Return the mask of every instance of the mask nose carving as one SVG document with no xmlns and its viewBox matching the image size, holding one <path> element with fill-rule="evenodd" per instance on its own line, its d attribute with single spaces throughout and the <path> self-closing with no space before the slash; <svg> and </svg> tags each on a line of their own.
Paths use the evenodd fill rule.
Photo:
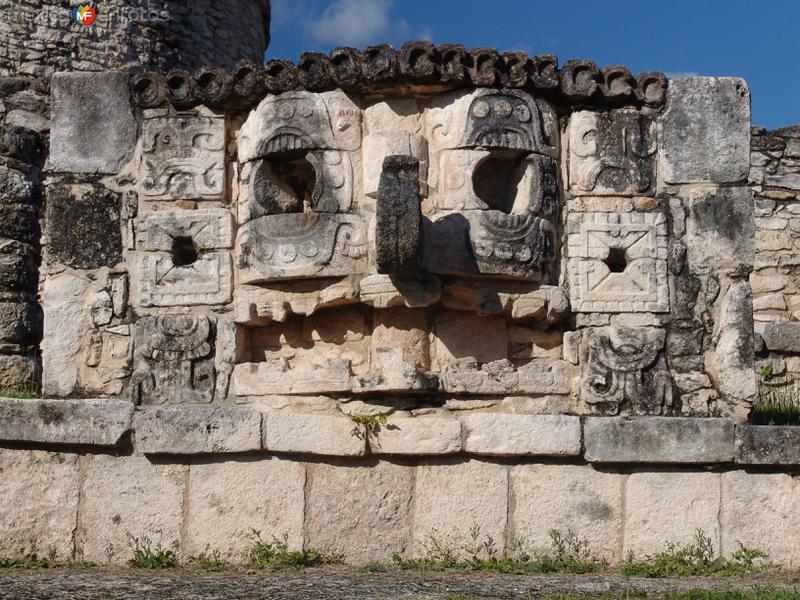
<svg viewBox="0 0 800 600">
<path fill-rule="evenodd" d="M 379 184 L 376 218 L 376 260 L 379 273 L 411 275 L 419 269 L 419 255 L 421 235 L 421 217 L 419 191 L 420 162 L 416 157 L 403 155 L 391 155 L 384 159 Z"/>
</svg>

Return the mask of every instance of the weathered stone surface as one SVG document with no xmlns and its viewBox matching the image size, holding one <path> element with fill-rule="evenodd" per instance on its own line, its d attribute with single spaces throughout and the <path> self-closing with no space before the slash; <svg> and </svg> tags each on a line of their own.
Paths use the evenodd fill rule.
<svg viewBox="0 0 800 600">
<path fill-rule="evenodd" d="M 485 363 L 507 358 L 508 352 L 508 340 L 505 320 L 501 317 L 493 316 L 477 317 L 464 312 L 456 311 L 443 311 L 437 315 L 435 326 L 435 339 L 434 350 L 438 364 L 442 367 L 463 358 L 473 358 L 480 363 Z M 481 344 L 474 344 L 476 339 L 481 339 Z"/>
<path fill-rule="evenodd" d="M 124 564 L 131 556 L 129 535 L 142 539 L 147 536 L 153 544 L 161 543 L 163 549 L 175 549 L 179 556 L 187 466 L 172 464 L 155 464 L 141 456 L 122 456 L 91 455 L 87 457 L 81 497 L 82 514 L 88 517 L 78 522 L 78 557 L 83 560 L 106 564 Z"/>
<path fill-rule="evenodd" d="M 212 199 L 222 198 L 225 187 L 225 119 L 205 116 L 171 116 L 144 118 L 142 130 L 141 191 L 144 198 L 149 200 Z"/>
<path fill-rule="evenodd" d="M 78 269 L 94 269 L 105 266 L 111 267 L 122 261 L 121 208 L 121 195 L 95 184 L 62 185 L 58 184 L 47 186 L 46 215 L 47 224 L 46 235 L 47 256 L 51 264 L 59 263 Z"/>
<path fill-rule="evenodd" d="M 233 392 L 240 396 L 260 396 L 270 394 L 302 394 L 346 392 L 350 390 L 351 363 L 349 359 L 327 359 L 320 365 L 305 363 L 295 367 L 290 367 L 285 357 L 265 362 L 236 364 L 233 373 Z"/>
<path fill-rule="evenodd" d="M 656 127 L 654 121 L 634 110 L 619 110 L 607 112 L 581 111 L 571 114 L 569 126 L 569 181 L 571 193 L 576 194 L 644 195 L 651 190 L 655 182 L 654 168 L 656 148 Z"/>
<path fill-rule="evenodd" d="M 371 274 L 362 278 L 359 283 L 359 299 L 364 303 L 380 308 L 398 307 L 402 306 L 416 308 L 429 306 L 438 301 L 442 293 L 440 280 L 436 276 L 426 274 L 416 278 L 409 278 L 379 274 Z"/>
<path fill-rule="evenodd" d="M 72 72 L 55 74 L 52 78 L 52 118 L 50 142 L 49 169 L 53 171 L 72 173 L 115 173 L 130 159 L 136 140 L 137 127 L 131 109 L 127 74 L 120 72 Z M 88 124 L 102 127 L 102 134 L 98 134 L 98 130 Z"/>
<path fill-rule="evenodd" d="M 142 252 L 134 259 L 135 271 L 134 282 L 138 282 L 138 292 L 135 297 L 139 306 L 168 306 L 225 304 L 231 300 L 233 272 L 231 253 L 226 251 L 200 253 L 187 263 L 180 252 Z"/>
<path fill-rule="evenodd" d="M 497 548 L 505 544 L 508 509 L 508 466 L 483 462 L 475 460 L 462 461 L 418 466 L 416 480 L 412 555 L 422 557 L 430 554 L 432 538 L 438 541 L 443 547 L 457 555 L 463 556 L 465 546 L 472 548 L 491 538 Z M 472 527 L 478 527 L 478 540 L 473 540 L 469 532 Z"/>
<path fill-rule="evenodd" d="M 581 449 L 581 429 L 579 417 L 556 415 L 531 415 L 482 412 L 463 415 L 461 418 L 465 433 L 464 451 L 473 454 L 496 455 L 573 456 L 577 456 Z"/>
<path fill-rule="evenodd" d="M 3 168 L 0 172 L 0 203 L 5 204 L 30 204 L 35 203 L 37 187 L 32 179 L 19 171 Z"/>
<path fill-rule="evenodd" d="M 792 426 L 757 426 L 746 424 L 736 426 L 736 463 L 748 465 L 800 465 L 800 430 Z"/>
<path fill-rule="evenodd" d="M 63 399 L 24 399 L 0 398 L 0 439 L 7 441 L 21 441 L 60 444 L 80 444 L 106 446 L 114 446 L 131 427 L 134 408 L 130 402 L 108 398 L 71 400 Z"/>
<path fill-rule="evenodd" d="M 35 357 L 10 354 L 8 355 L 0 355 L 0 390 L 11 389 L 29 389 L 31 385 L 35 385 L 41 373 L 41 365 L 39 360 Z"/>
<path fill-rule="evenodd" d="M 385 392 L 410 392 L 439 391 L 439 381 L 438 376 L 418 370 L 416 366 L 403 360 L 403 348 L 380 347 L 376 349 L 372 357 L 372 372 L 351 378 L 351 387 L 354 393 Z"/>
<path fill-rule="evenodd" d="M 554 322 L 562 318 L 569 309 L 569 301 L 565 289 L 556 286 L 511 282 L 498 283 L 486 281 L 461 281 L 450 281 L 442 291 L 442 303 L 447 308 L 464 311 L 474 312 L 481 316 L 496 314 L 508 314 L 515 320 L 537 319 L 537 321 Z"/>
<path fill-rule="evenodd" d="M 39 247 L 40 229 L 38 221 L 39 212 L 36 207 L 24 204 L 0 204 L 0 224 L 2 224 L 2 231 L 3 237 L 17 240 L 34 247 Z"/>
<path fill-rule="evenodd" d="M 423 416 L 414 418 L 392 417 L 374 433 L 370 434 L 369 445 L 373 454 L 430 455 L 451 454 L 459 452 L 462 447 L 461 423 L 455 418 L 440 418 Z"/>
<path fill-rule="evenodd" d="M 565 394 L 569 392 L 566 364 L 562 361 L 549 359 L 534 359 L 518 367 L 505 359 L 489 362 L 479 366 L 474 358 L 462 358 L 447 366 L 442 373 L 442 389 L 448 393 L 491 394 Z"/>
<path fill-rule="evenodd" d="M 710 189 L 700 189 L 690 192 L 687 198 L 686 242 L 688 262 L 696 271 L 734 269 L 743 266 L 749 269 L 753 264 L 755 251 L 753 205 L 752 194 L 749 188 L 742 186 Z"/>
<path fill-rule="evenodd" d="M 733 462 L 734 453 L 734 426 L 732 420 L 721 418 L 646 417 L 631 418 L 617 417 L 591 417 L 584 420 L 584 456 L 588 462 L 629 463 L 717 463 Z"/>
<path fill-rule="evenodd" d="M 516 465 L 510 469 L 510 513 L 509 518 L 510 544 L 522 544 L 524 550 L 552 551 L 549 530 L 556 529 L 563 534 L 570 530 L 587 539 L 592 552 L 611 561 L 619 560 L 622 534 L 622 496 L 624 475 L 599 471 L 590 466 L 560 465 L 531 465 Z"/>
<path fill-rule="evenodd" d="M 44 310 L 44 334 L 41 345 L 43 369 L 43 394 L 61 397 L 69 395 L 75 388 L 78 382 L 78 372 L 77 357 L 81 349 L 80 345 L 83 333 L 91 327 L 83 308 L 83 302 L 89 286 L 89 281 L 69 273 L 47 278 L 44 284 L 43 302 Z"/>
<path fill-rule="evenodd" d="M 632 414 L 642 414 L 657 415 L 670 409 L 673 403 L 673 391 L 671 378 L 663 352 L 666 336 L 664 329 L 623 327 L 592 328 L 583 336 L 586 358 L 580 388 L 580 397 L 591 413 L 615 415 L 624 410 Z"/>
<path fill-rule="evenodd" d="M 299 213 L 266 216 L 255 219 L 240 227 L 237 239 L 237 267 L 242 283 L 252 283 L 277 279 L 342 276 L 364 271 L 366 266 L 366 238 L 362 221 L 359 216 L 317 213 Z"/>
<path fill-rule="evenodd" d="M 152 408 L 137 412 L 134 423 L 137 450 L 144 454 L 193 454 L 243 452 L 261 449 L 262 437 L 261 431 L 262 417 L 261 412 L 245 407 L 218 407 L 188 406 L 184 407 Z"/>
<path fill-rule="evenodd" d="M 567 223 L 569 263 L 570 301 L 574 310 L 581 312 L 669 312 L 670 302 L 667 269 L 668 233 L 666 216 L 659 213 L 570 213 Z"/>
<path fill-rule="evenodd" d="M 0 341 L 25 346 L 33 344 L 39 339 L 42 329 L 40 309 L 37 305 L 29 302 L 6 302 L 0 301 Z"/>
<path fill-rule="evenodd" d="M 411 542 L 414 478 L 414 468 L 385 461 L 356 466 L 321 463 L 310 465 L 306 493 L 306 545 L 311 548 L 324 548 L 350 563 L 364 564 L 372 560 L 389 561 L 395 553 L 406 556 Z"/>
<path fill-rule="evenodd" d="M 247 549 L 254 543 L 251 537 L 253 530 L 260 532 L 262 540 L 271 541 L 273 536 L 283 541 L 284 534 L 290 550 L 300 550 L 303 545 L 304 488 L 306 477 L 304 464 L 275 458 L 260 457 L 214 462 L 195 462 L 190 466 L 188 489 L 188 511 L 186 515 L 186 537 L 184 550 L 186 554 L 195 556 L 209 548 L 220 552 L 222 557 L 235 563 L 244 562 Z"/>
<path fill-rule="evenodd" d="M 345 417 L 298 413 L 285 411 L 272 411 L 265 415 L 263 446 L 271 452 L 302 453 L 331 455 L 338 456 L 360 456 L 365 454 L 366 442 L 366 432 L 364 427 Z"/>
<path fill-rule="evenodd" d="M 329 285 L 308 291 L 294 289 L 290 291 L 267 289 L 255 286 L 238 286 L 235 292 L 234 303 L 234 321 L 240 323 L 264 320 L 285 321 L 290 313 L 301 315 L 311 315 L 318 309 L 326 307 L 346 304 L 355 302 L 358 294 L 358 287 L 352 279 L 348 278 L 343 280 L 335 280 Z"/>
<path fill-rule="evenodd" d="M 46 552 L 49 547 L 55 548 L 57 559 L 62 560 L 72 559 L 75 548 L 75 524 L 77 516 L 80 488 L 78 455 L 38 451 L 1 449 L 0 454 L 0 478 L 4 482 L 0 489 L 0 502 L 4 508 L 0 513 L 0 528 L 4 532 L 0 541 L 0 552 L 4 556 L 16 556 L 20 549 L 30 551 L 31 543 L 37 543 L 39 551 Z"/>
<path fill-rule="evenodd" d="M 402 360 L 421 370 L 426 370 L 430 368 L 430 350 L 428 328 L 428 315 L 423 311 L 415 310 L 403 307 L 394 307 L 375 312 L 374 325 L 370 342 L 373 355 L 381 348 L 400 348 L 402 352 Z"/>
<path fill-rule="evenodd" d="M 800 509 L 800 491 L 797 479 L 788 474 L 751 473 L 743 471 L 732 471 L 722 474 L 722 509 L 719 516 L 722 536 L 721 552 L 727 556 L 738 549 L 739 542 L 751 548 L 756 547 L 768 554 L 769 560 L 795 569 L 798 564 L 796 548 L 800 537 L 800 527 L 795 517 Z"/>
<path fill-rule="evenodd" d="M 765 328 L 761 334 L 768 349 L 772 351 L 798 353 L 800 353 L 800 323 L 782 322 L 771 322 L 766 324 Z"/>
<path fill-rule="evenodd" d="M 706 473 L 660 472 L 656 473 L 634 473 L 629 476 L 625 485 L 625 523 L 622 553 L 625 557 L 629 551 L 638 557 L 666 550 L 666 543 L 687 544 L 693 542 L 697 528 L 711 538 L 716 556 L 720 551 L 720 473 Z"/>
<path fill-rule="evenodd" d="M 176 251 L 182 249 L 176 247 L 181 241 L 195 252 L 208 250 L 232 248 L 233 238 L 233 222 L 231 213 L 224 209 L 208 209 L 184 210 L 166 213 L 157 212 L 148 214 L 142 221 L 137 229 L 137 249 L 148 251 Z"/>
<path fill-rule="evenodd" d="M 750 94 L 745 82 L 737 78 L 688 77 L 671 79 L 669 83 L 667 105 L 661 120 L 659 159 L 659 173 L 667 183 L 686 183 L 708 181 L 723 183 L 742 181 L 746 179 L 749 171 L 750 109 Z"/>
<path fill-rule="evenodd" d="M 377 267 L 380 273 L 399 274 L 414 274 L 419 269 L 421 236 L 422 232 L 419 191 L 420 167 L 419 160 L 411 156 L 393 156 L 384 159 L 381 173 L 376 206 L 376 227 L 375 238 Z"/>
</svg>

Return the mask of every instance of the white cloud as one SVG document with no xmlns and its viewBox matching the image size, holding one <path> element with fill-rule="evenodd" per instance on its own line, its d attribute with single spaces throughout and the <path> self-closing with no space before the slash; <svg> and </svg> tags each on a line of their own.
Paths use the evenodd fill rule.
<svg viewBox="0 0 800 600">
<path fill-rule="evenodd" d="M 666 72 L 665 74 L 669 79 L 689 77 L 695 77 L 699 76 L 699 73 L 691 71 L 687 71 L 685 72 Z"/>
<path fill-rule="evenodd" d="M 392 28 L 389 13 L 392 6 L 392 0 L 333 0 L 318 19 L 312 20 L 305 20 L 304 24 L 307 34 L 317 42 L 323 42 L 360 47 L 375 41 L 387 38 Z"/>
</svg>

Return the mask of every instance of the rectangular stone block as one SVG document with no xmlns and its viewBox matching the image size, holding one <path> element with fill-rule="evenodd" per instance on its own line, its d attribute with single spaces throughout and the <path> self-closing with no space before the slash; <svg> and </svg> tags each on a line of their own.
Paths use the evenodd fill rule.
<svg viewBox="0 0 800 600">
<path fill-rule="evenodd" d="M 81 497 L 81 519 L 78 526 L 78 558 L 99 563 L 123 564 L 133 556 L 129 536 L 150 539 L 154 545 L 160 543 L 164 549 L 180 550 L 186 475 L 188 467 L 175 464 L 157 464 L 140 455 L 125 456 L 91 455 L 86 458 L 86 468 Z"/>
<path fill-rule="evenodd" d="M 309 364 L 291 368 L 285 360 L 277 360 L 255 363 L 242 363 L 235 366 L 233 372 L 233 393 L 240 396 L 260 396 L 272 394 L 304 394 L 346 392 L 351 390 L 350 373 L 351 375 L 350 361 L 346 359 L 329 359 L 324 366 Z"/>
<path fill-rule="evenodd" d="M 79 479 L 79 457 L 75 454 L 66 454 L 37 451 L 1 449 L 0 454 L 0 519 L 0 556 L 15 556 L 20 549 L 30 550 L 31 541 L 35 539 L 39 551 L 44 555 L 50 547 L 54 548 L 60 560 L 72 559 L 75 548 L 75 524 L 77 516 L 80 486 Z"/>
<path fill-rule="evenodd" d="M 137 451 L 146 454 L 189 454 L 222 453 L 255 451 L 261 449 L 262 437 L 262 415 L 259 411 L 248 408 L 227 406 L 223 407 L 187 406 L 185 407 L 172 407 L 152 408 L 137 412 L 134 421 Z"/>
<path fill-rule="evenodd" d="M 590 466 L 562 465 L 531 465 L 512 466 L 510 473 L 510 544 L 522 546 L 525 551 L 552 551 L 549 530 L 556 529 L 565 535 L 569 530 L 588 540 L 590 551 L 600 557 L 613 561 L 619 560 L 622 537 L 622 495 L 625 476 L 618 474 L 598 471 Z"/>
<path fill-rule="evenodd" d="M 306 546 L 312 548 L 324 548 L 337 555 L 341 555 L 347 563 L 363 564 L 371 560 L 389 562 L 395 553 L 406 556 L 411 545 L 414 480 L 414 468 L 384 461 L 366 466 L 355 466 L 321 463 L 309 465 L 308 483 L 306 487 Z"/>
<path fill-rule="evenodd" d="M 588 462 L 609 463 L 716 463 L 732 462 L 734 454 L 734 424 L 730 419 L 720 418 L 646 417 L 637 418 L 617 417 L 589 417 L 584 420 L 584 457 Z"/>
<path fill-rule="evenodd" d="M 661 128 L 659 156 L 659 172 L 666 183 L 714 182 L 721 183 L 743 181 L 748 177 L 750 152 L 750 93 L 744 80 L 738 78 L 687 77 L 669 79 L 667 106 L 660 120 Z"/>
<path fill-rule="evenodd" d="M 429 556 L 432 541 L 435 540 L 452 553 L 463 556 L 465 545 L 480 544 L 491 539 L 500 553 L 506 543 L 506 531 L 508 508 L 508 466 L 472 460 L 456 462 L 421 465 L 417 468 L 412 555 L 418 557 Z M 473 542 L 471 530 L 477 529 L 478 539 Z"/>
<path fill-rule="evenodd" d="M 354 423 L 350 418 L 326 415 L 297 413 L 288 411 L 274 411 L 265 415 L 264 437 L 263 446 L 271 452 L 302 453 L 341 456 L 360 456 L 366 453 L 366 431 L 364 426 Z"/>
<path fill-rule="evenodd" d="M 200 462 L 191 464 L 189 475 L 189 499 L 186 520 L 186 534 L 185 551 L 187 555 L 196 555 L 208 548 L 219 551 L 222 557 L 234 563 L 246 563 L 245 553 L 252 544 L 252 529 L 260 532 L 262 540 L 269 541 L 274 537 L 281 539 L 286 535 L 290 550 L 300 550 L 303 545 L 303 535 L 305 468 L 301 463 L 275 458 L 260 457 L 219 462 Z"/>
<path fill-rule="evenodd" d="M 231 253 L 226 251 L 200 253 L 197 259 L 188 264 L 182 264 L 178 256 L 167 252 L 137 253 L 135 266 L 134 279 L 140 287 L 136 302 L 141 306 L 173 306 L 225 304 L 231 300 L 233 272 Z"/>
<path fill-rule="evenodd" d="M 54 74 L 51 81 L 52 104 L 51 113 L 51 148 L 47 167 L 54 172 L 115 174 L 131 156 L 136 142 L 137 128 L 131 108 L 127 74 L 120 72 L 64 72 Z"/>
<path fill-rule="evenodd" d="M 770 322 L 765 327 L 762 336 L 768 349 L 772 351 L 797 353 L 795 352 L 800 352 L 800 323 L 782 322 Z"/>
<path fill-rule="evenodd" d="M 721 475 L 722 510 L 719 515 L 722 531 L 722 552 L 728 556 L 737 549 L 740 542 L 748 547 L 757 548 L 767 553 L 770 561 L 791 569 L 796 568 L 800 563 L 796 550 L 800 542 L 800 526 L 796 517 L 800 512 L 800 491 L 797 480 L 789 474 L 750 473 L 743 471 L 732 471 Z"/>
<path fill-rule="evenodd" d="M 459 453 L 462 447 L 461 422 L 454 418 L 416 417 L 411 418 L 393 417 L 388 420 L 386 424 L 380 426 L 376 433 L 370 435 L 369 441 L 372 454 L 432 455 Z"/>
<path fill-rule="evenodd" d="M 128 401 L 104 398 L 88 399 L 23 399 L 0 398 L 0 440 L 50 443 L 55 444 L 72 444 L 108 446 L 115 446 L 124 434 L 131 429 L 134 406 Z"/>
<path fill-rule="evenodd" d="M 461 420 L 465 431 L 464 451 L 473 454 L 496 455 L 578 456 L 581 449 L 581 429 L 579 417 L 556 415 L 533 415 L 483 412 L 464 415 Z"/>
<path fill-rule="evenodd" d="M 172 251 L 176 244 L 176 240 L 182 240 L 186 243 L 190 243 L 196 251 L 215 249 L 231 248 L 233 241 L 233 218 L 231 213 L 224 209 L 197 209 L 195 210 L 181 210 L 173 212 L 157 212 L 146 215 L 137 228 L 137 249 L 148 251 Z"/>
<path fill-rule="evenodd" d="M 693 542 L 696 530 L 700 529 L 712 539 L 715 554 L 719 556 L 720 540 L 719 513 L 720 509 L 720 474 L 714 473 L 651 472 L 630 474 L 625 485 L 625 514 L 624 535 L 622 551 L 623 557 L 632 552 L 638 557 L 666 550 L 666 543 L 686 544 Z"/>
<path fill-rule="evenodd" d="M 744 424 L 736 426 L 735 440 L 736 462 L 741 464 L 760 465 L 800 465 L 800 429 L 792 426 L 756 426 Z"/>
</svg>

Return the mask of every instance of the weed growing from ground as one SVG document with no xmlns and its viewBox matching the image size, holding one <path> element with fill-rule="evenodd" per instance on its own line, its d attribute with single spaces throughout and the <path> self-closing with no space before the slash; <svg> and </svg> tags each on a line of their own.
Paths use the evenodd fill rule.
<svg viewBox="0 0 800 600">
<path fill-rule="evenodd" d="M 289 551 L 288 546 L 288 534 L 284 534 L 283 539 L 274 538 L 270 540 L 263 540 L 259 531 L 253 530 L 250 537 L 254 543 L 247 553 L 247 558 L 251 567 L 258 569 L 271 569 L 302 568 L 341 563 L 341 559 L 318 550 L 310 549 L 298 551 Z"/>
<path fill-rule="evenodd" d="M 145 569 L 172 568 L 177 566 L 177 559 L 173 550 L 163 549 L 160 540 L 154 547 L 151 540 L 146 536 L 139 538 L 128 534 L 129 544 L 134 556 L 126 563 L 131 567 Z"/>
<path fill-rule="evenodd" d="M 766 554 L 757 549 L 748 548 L 740 543 L 738 549 L 728 558 L 722 556 L 715 558 L 712 540 L 702 530 L 697 529 L 693 543 L 685 544 L 668 543 L 665 551 L 637 560 L 631 552 L 619 568 L 621 574 L 630 576 L 657 577 L 666 577 L 708 575 L 726 576 L 752 573 L 767 568 Z"/>
<path fill-rule="evenodd" d="M 198 570 L 206 572 L 218 572 L 224 570 L 226 566 L 225 562 L 221 558 L 218 550 L 211 550 L 209 545 L 207 545 L 205 550 L 196 556 L 192 556 L 189 558 L 189 562 L 192 567 Z"/>
<path fill-rule="evenodd" d="M 40 554 L 38 550 L 36 541 L 31 541 L 28 548 L 20 548 L 14 556 L 6 557 L 0 557 L 0 569 L 45 569 L 58 567 L 75 568 L 91 568 L 97 565 L 91 562 L 77 562 L 70 560 L 63 562 L 58 560 L 56 547 L 51 546 L 45 555 Z"/>
</svg>

